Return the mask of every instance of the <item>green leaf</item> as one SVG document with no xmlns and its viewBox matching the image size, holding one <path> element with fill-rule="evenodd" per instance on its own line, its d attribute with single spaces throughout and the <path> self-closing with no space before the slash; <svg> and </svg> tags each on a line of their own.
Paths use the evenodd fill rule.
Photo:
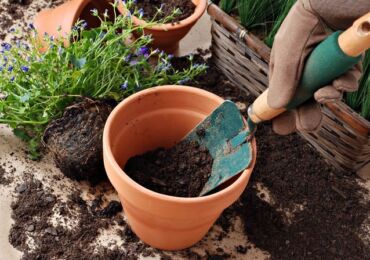
<svg viewBox="0 0 370 260">
<path fill-rule="evenodd" d="M 74 57 L 76 56 L 71 56 L 71 62 L 75 67 L 80 69 L 85 65 L 87 60 L 86 59 L 85 57 L 79 58 Z"/>
<path fill-rule="evenodd" d="M 26 142 L 30 141 L 31 139 L 31 138 L 27 133 L 25 130 L 18 128 L 17 128 L 13 130 L 14 135 L 21 139 L 22 140 Z"/>
</svg>

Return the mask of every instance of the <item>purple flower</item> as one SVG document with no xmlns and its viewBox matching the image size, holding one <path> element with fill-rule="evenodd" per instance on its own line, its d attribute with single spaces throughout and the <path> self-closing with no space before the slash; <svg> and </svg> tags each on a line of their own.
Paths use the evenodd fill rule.
<svg viewBox="0 0 370 260">
<path fill-rule="evenodd" d="M 183 85 L 187 83 L 190 79 L 191 78 L 186 78 L 181 80 L 180 81 L 179 79 L 178 84 Z"/>
<path fill-rule="evenodd" d="M 9 73 L 10 72 L 13 71 L 13 67 L 14 68 L 11 64 L 8 68 Z"/>
<path fill-rule="evenodd" d="M 143 56 L 142 55 L 144 56 L 149 54 L 149 48 L 144 46 L 145 47 L 140 47 L 137 52 L 136 54 L 139 56 Z"/>
<path fill-rule="evenodd" d="M 171 68 L 171 64 L 167 63 L 168 64 L 164 63 L 166 64 L 161 64 L 157 67 L 157 71 L 164 71 L 164 72 L 169 70 Z"/>
<path fill-rule="evenodd" d="M 13 82 L 15 78 L 13 75 L 10 79 L 11 82 Z"/>
<path fill-rule="evenodd" d="M 31 30 L 35 30 L 35 28 L 33 24 L 31 23 L 30 22 L 29 27 Z"/>
<path fill-rule="evenodd" d="M 141 7 L 138 11 L 139 16 L 140 18 L 143 17 L 144 13 L 143 9 Z"/>
<path fill-rule="evenodd" d="M 169 61 L 170 60 L 175 56 L 173 54 L 169 54 L 168 57 Z"/>
<path fill-rule="evenodd" d="M 135 59 L 129 62 L 130 67 L 131 66 L 134 66 L 138 64 L 138 60 Z"/>
<path fill-rule="evenodd" d="M 1 48 L 2 46 L 5 51 L 10 51 L 11 47 L 12 48 L 11 44 L 7 43 L 2 43 L 1 46 Z"/>
<path fill-rule="evenodd" d="M 88 27 L 88 24 L 85 20 L 81 25 L 82 28 L 85 29 Z"/>
<path fill-rule="evenodd" d="M 95 8 L 91 10 L 92 15 L 94 16 L 98 16 L 98 10 Z"/>
<path fill-rule="evenodd" d="M 29 67 L 25 66 L 21 66 L 21 70 L 26 73 L 27 72 L 29 71 Z"/>
<path fill-rule="evenodd" d="M 126 80 L 123 84 L 121 84 L 120 88 L 123 92 L 124 91 L 128 88 L 128 81 Z"/>
<path fill-rule="evenodd" d="M 50 36 L 49 40 L 50 38 L 50 41 L 54 41 L 54 36 Z"/>
<path fill-rule="evenodd" d="M 8 31 L 12 32 L 15 32 L 15 28 L 12 28 Z"/>
<path fill-rule="evenodd" d="M 106 8 L 103 15 L 105 18 L 109 18 L 108 11 Z"/>
<path fill-rule="evenodd" d="M 129 54 L 124 58 L 125 62 L 130 62 L 131 58 L 132 58 L 132 54 Z"/>
</svg>

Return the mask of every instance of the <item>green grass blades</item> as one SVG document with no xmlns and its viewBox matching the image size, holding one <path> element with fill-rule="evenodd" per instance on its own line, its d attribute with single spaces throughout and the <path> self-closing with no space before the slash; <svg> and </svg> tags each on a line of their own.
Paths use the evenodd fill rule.
<svg viewBox="0 0 370 260">
<path fill-rule="evenodd" d="M 183 71 L 176 71 L 171 64 L 171 56 L 157 50 L 150 49 L 151 38 L 143 35 L 132 41 L 132 34 L 142 31 L 143 27 L 134 26 L 129 16 L 115 15 L 115 22 L 110 22 L 104 14 L 101 18 L 101 27 L 87 31 L 87 23 L 83 21 L 78 22 L 66 39 L 74 39 L 67 48 L 64 44 L 65 38 L 57 39 L 45 34 L 44 39 L 47 43 L 48 49 L 44 52 L 39 52 L 40 44 L 33 26 L 30 26 L 30 39 L 26 42 L 15 41 L 8 43 L 2 43 L 0 49 L 0 124 L 6 124 L 14 129 L 14 134 L 28 143 L 29 153 L 33 159 L 38 157 L 43 133 L 49 122 L 61 116 L 65 108 L 81 97 L 88 97 L 94 99 L 113 99 L 119 101 L 140 90 L 160 85 L 173 84 L 182 84 L 200 74 L 207 68 L 204 64 L 193 64 L 192 59 L 189 66 Z M 98 16 L 97 10 L 93 10 L 93 15 Z"/>
<path fill-rule="evenodd" d="M 238 0 L 221 0 L 219 4 L 220 8 L 227 13 L 233 12 L 232 11 L 235 9 L 236 5 L 236 1 Z"/>
<path fill-rule="evenodd" d="M 359 90 L 356 92 L 351 93 L 347 93 L 345 99 L 346 103 L 352 108 L 360 113 L 360 115 L 364 117 L 365 119 L 370 120 L 370 51 L 367 51 L 364 58 L 363 63 L 363 75 L 360 81 L 359 86 Z"/>
<path fill-rule="evenodd" d="M 263 30 L 265 34 L 267 33 L 269 28 L 270 28 L 277 17 L 279 13 L 281 6 L 281 0 L 259 0 L 261 1 L 253 0 L 238 0 L 237 5 L 238 11 L 242 25 L 249 29 L 258 29 Z"/>
<path fill-rule="evenodd" d="M 279 0 L 279 1 L 281 4 L 281 8 L 272 28 L 265 40 L 265 43 L 271 48 L 273 44 L 275 36 L 279 29 L 282 23 L 288 14 L 293 5 L 295 4 L 297 0 Z"/>
</svg>

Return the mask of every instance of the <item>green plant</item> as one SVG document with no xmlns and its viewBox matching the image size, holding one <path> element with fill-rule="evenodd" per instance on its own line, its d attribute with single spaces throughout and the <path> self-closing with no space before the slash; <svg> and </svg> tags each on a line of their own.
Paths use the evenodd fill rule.
<svg viewBox="0 0 370 260">
<path fill-rule="evenodd" d="M 272 25 L 279 12 L 280 7 L 281 5 L 281 1 L 271 0 L 262 0 L 258 1 L 254 0 L 238 0 L 237 5 L 241 23 L 248 29 L 260 28 L 267 32 L 268 28 Z"/>
<path fill-rule="evenodd" d="M 284 20 L 288 14 L 293 5 L 295 4 L 297 0 L 279 0 L 280 4 L 281 2 L 282 7 L 275 21 L 271 30 L 265 39 L 265 43 L 270 47 L 272 47 L 274 40 L 275 36 L 281 25 Z"/>
<path fill-rule="evenodd" d="M 235 9 L 236 5 L 236 1 L 238 0 L 221 0 L 219 4 L 220 8 L 226 12 L 226 13 L 230 13 L 231 12 Z"/>
<path fill-rule="evenodd" d="M 368 120 L 370 120 L 370 51 L 367 51 L 363 61 L 363 75 L 360 81 L 359 86 L 359 90 L 355 92 L 346 94 L 345 100 L 348 105 L 355 110 L 360 112 L 361 115 Z"/>
<path fill-rule="evenodd" d="M 158 85 L 182 83 L 202 73 L 206 69 L 205 65 L 191 63 L 190 67 L 182 71 L 177 71 L 172 67 L 170 62 L 171 56 L 157 50 L 152 50 L 147 47 L 151 42 L 151 38 L 141 34 L 143 27 L 135 27 L 130 18 L 130 13 L 126 16 L 115 16 L 113 23 L 107 19 L 108 13 L 102 15 L 100 27 L 86 31 L 87 23 L 80 20 L 75 26 L 71 34 L 64 37 L 55 38 L 45 35 L 44 40 L 47 46 L 46 51 L 40 52 L 41 44 L 32 25 L 28 44 L 17 41 L 10 43 L 3 43 L 0 58 L 0 123 L 8 124 L 14 131 L 15 135 L 21 138 L 28 143 L 30 155 L 34 159 L 38 158 L 43 132 L 50 121 L 61 116 L 65 108 L 79 98 L 88 97 L 95 99 L 113 98 L 118 101 L 140 90 Z M 73 39 L 66 48 L 65 44 L 66 39 Z M 140 37 L 132 39 L 133 33 L 139 33 Z M 97 10 L 92 10 L 93 15 L 98 16 Z M 147 26 L 153 25 L 149 22 Z"/>
</svg>

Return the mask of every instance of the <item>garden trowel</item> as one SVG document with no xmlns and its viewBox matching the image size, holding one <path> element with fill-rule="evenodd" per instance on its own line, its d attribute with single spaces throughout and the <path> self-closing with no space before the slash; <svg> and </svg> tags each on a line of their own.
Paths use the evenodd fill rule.
<svg viewBox="0 0 370 260">
<path fill-rule="evenodd" d="M 287 110 L 294 109 L 313 97 L 313 94 L 322 87 L 325 86 L 357 64 L 361 59 L 361 54 L 370 48 L 370 12 L 354 22 L 353 26 L 343 32 L 338 31 L 329 36 L 314 49 L 307 59 L 300 83 L 293 98 L 286 108 L 278 109 L 271 108 L 267 102 L 268 89 L 261 94 L 248 109 L 247 127 L 244 126 L 242 118 L 236 107 L 232 102 L 226 101 L 219 107 L 199 125 L 185 138 L 189 140 L 196 140 L 208 148 L 214 160 L 211 176 L 205 186 L 200 195 L 204 195 L 216 188 L 248 167 L 252 158 L 252 150 L 249 141 L 253 137 L 257 124 L 264 121 L 270 120 Z"/>
<path fill-rule="evenodd" d="M 211 175 L 200 194 L 200 196 L 204 195 L 244 170 L 249 167 L 252 160 L 252 150 L 251 143 L 247 141 L 247 138 L 250 134 L 236 105 L 230 101 L 225 101 L 204 120 L 193 129 L 184 139 L 184 140 L 189 142 L 194 141 L 198 142 L 201 146 L 206 147 L 213 159 L 212 171 Z"/>
</svg>

